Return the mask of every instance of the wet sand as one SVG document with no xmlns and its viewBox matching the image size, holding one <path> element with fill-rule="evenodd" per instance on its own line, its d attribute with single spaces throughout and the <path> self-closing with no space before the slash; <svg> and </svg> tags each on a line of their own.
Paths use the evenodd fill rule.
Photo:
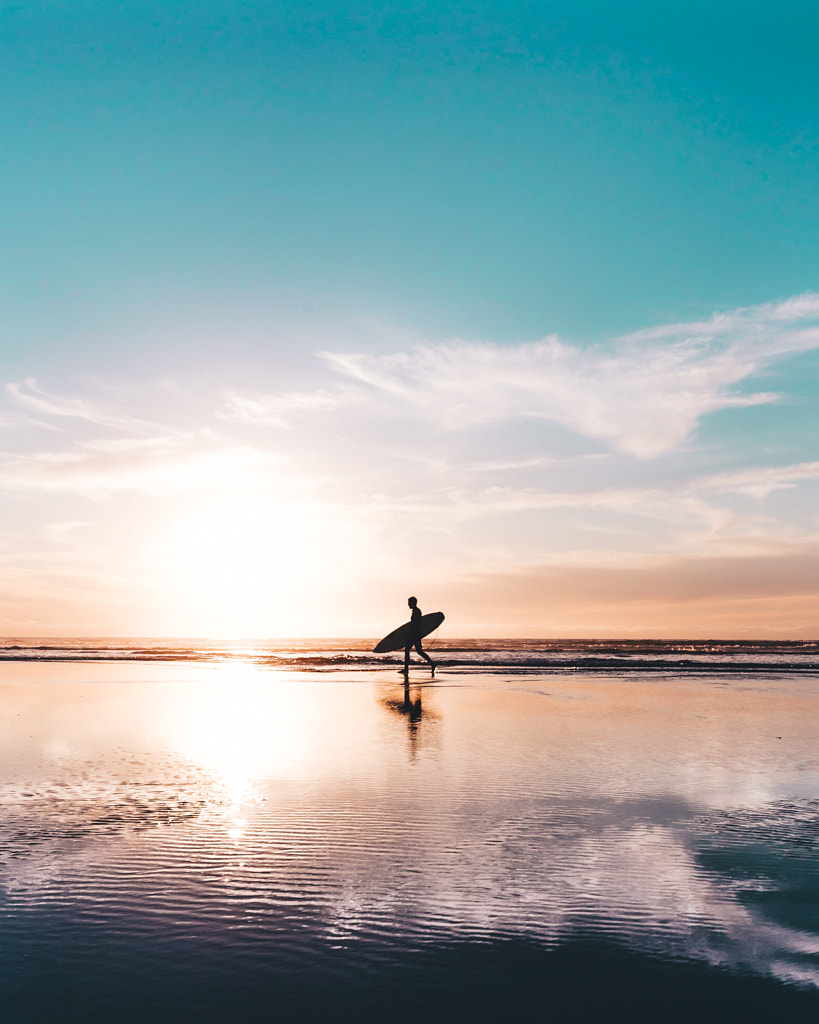
<svg viewBox="0 0 819 1024">
<path fill-rule="evenodd" d="M 539 1011 L 589 1021 L 620 1007 L 677 1018 L 725 1019 L 725 1013 L 815 1020 L 819 1005 L 819 682 L 815 676 L 647 675 L 443 672 L 434 684 L 418 669 L 406 691 L 395 671 L 277 672 L 249 664 L 25 664 L 1 666 L 3 983 L 16 1019 L 119 1020 L 327 1019 L 448 1019 L 461 1010 L 480 1020 Z"/>
</svg>

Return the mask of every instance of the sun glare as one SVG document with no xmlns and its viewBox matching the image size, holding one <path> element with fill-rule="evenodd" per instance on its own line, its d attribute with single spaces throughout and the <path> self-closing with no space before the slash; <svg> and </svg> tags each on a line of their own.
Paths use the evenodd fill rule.
<svg viewBox="0 0 819 1024">
<path fill-rule="evenodd" d="M 193 632 L 227 636 L 286 634 L 293 632 L 299 620 L 298 611 L 310 593 L 326 584 L 329 562 L 322 558 L 324 531 L 318 515 L 311 506 L 228 499 L 193 512 L 175 522 L 167 544 L 169 555 L 164 567 L 171 587 L 184 607 L 186 620 L 192 623 Z"/>
<path fill-rule="evenodd" d="M 309 746 L 309 736 L 299 713 L 303 708 L 293 687 L 278 683 L 273 677 L 254 666 L 231 664 L 217 668 L 218 682 L 204 685 L 198 690 L 196 702 L 185 701 L 176 723 L 178 749 L 184 755 L 217 775 L 231 804 L 238 808 L 252 798 L 253 784 L 258 777 L 286 777 L 301 767 Z"/>
</svg>

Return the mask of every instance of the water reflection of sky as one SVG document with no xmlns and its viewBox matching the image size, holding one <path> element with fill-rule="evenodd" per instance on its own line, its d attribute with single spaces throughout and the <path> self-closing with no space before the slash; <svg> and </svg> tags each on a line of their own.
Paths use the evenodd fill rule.
<svg viewBox="0 0 819 1024">
<path fill-rule="evenodd" d="M 4 911 L 19 922 L 50 911 L 136 936 L 159 930 L 229 948 L 260 948 L 295 961 L 365 941 L 380 947 L 516 936 L 555 946 L 579 935 L 599 935 L 666 958 L 694 959 L 819 987 L 819 759 L 815 692 L 802 681 L 730 686 L 723 682 L 477 677 L 447 685 L 405 687 L 391 675 L 275 675 L 253 666 L 81 666 L 81 679 L 48 665 L 36 680 L 21 674 L 0 688 L 4 774 L 1 780 Z"/>
</svg>

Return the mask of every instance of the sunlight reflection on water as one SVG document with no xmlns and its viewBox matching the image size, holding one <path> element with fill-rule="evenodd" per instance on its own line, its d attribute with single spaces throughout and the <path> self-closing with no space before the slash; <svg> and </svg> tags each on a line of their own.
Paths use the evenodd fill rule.
<svg viewBox="0 0 819 1024">
<path fill-rule="evenodd" d="M 115 940 L 150 972 L 159 953 L 178 965 L 215 955 L 264 969 L 332 971 L 333 956 L 349 950 L 370 970 L 383 969 L 400 950 L 450 947 L 457 942 L 527 941 L 552 949 L 588 935 L 669 961 L 699 963 L 819 987 L 819 774 L 816 682 L 722 681 L 476 676 L 404 688 L 392 673 L 323 677 L 269 673 L 257 666 L 233 663 L 222 666 L 82 666 L 84 681 L 65 681 L 61 665 L 48 666 L 53 681 L 9 676 L 0 691 L 3 713 L 3 910 L 16 943 L 4 956 L 31 958 L 35 933 L 71 945 L 73 969 L 93 973 L 102 946 Z"/>
</svg>

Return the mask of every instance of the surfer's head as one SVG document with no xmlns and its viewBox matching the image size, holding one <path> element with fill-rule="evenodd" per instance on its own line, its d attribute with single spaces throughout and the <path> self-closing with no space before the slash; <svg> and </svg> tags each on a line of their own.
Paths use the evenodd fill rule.
<svg viewBox="0 0 819 1024">
<path fill-rule="evenodd" d="M 407 603 L 410 608 L 414 608 L 417 604 L 417 598 L 413 596 L 411 596 L 410 598 L 409 596 Z"/>
</svg>

